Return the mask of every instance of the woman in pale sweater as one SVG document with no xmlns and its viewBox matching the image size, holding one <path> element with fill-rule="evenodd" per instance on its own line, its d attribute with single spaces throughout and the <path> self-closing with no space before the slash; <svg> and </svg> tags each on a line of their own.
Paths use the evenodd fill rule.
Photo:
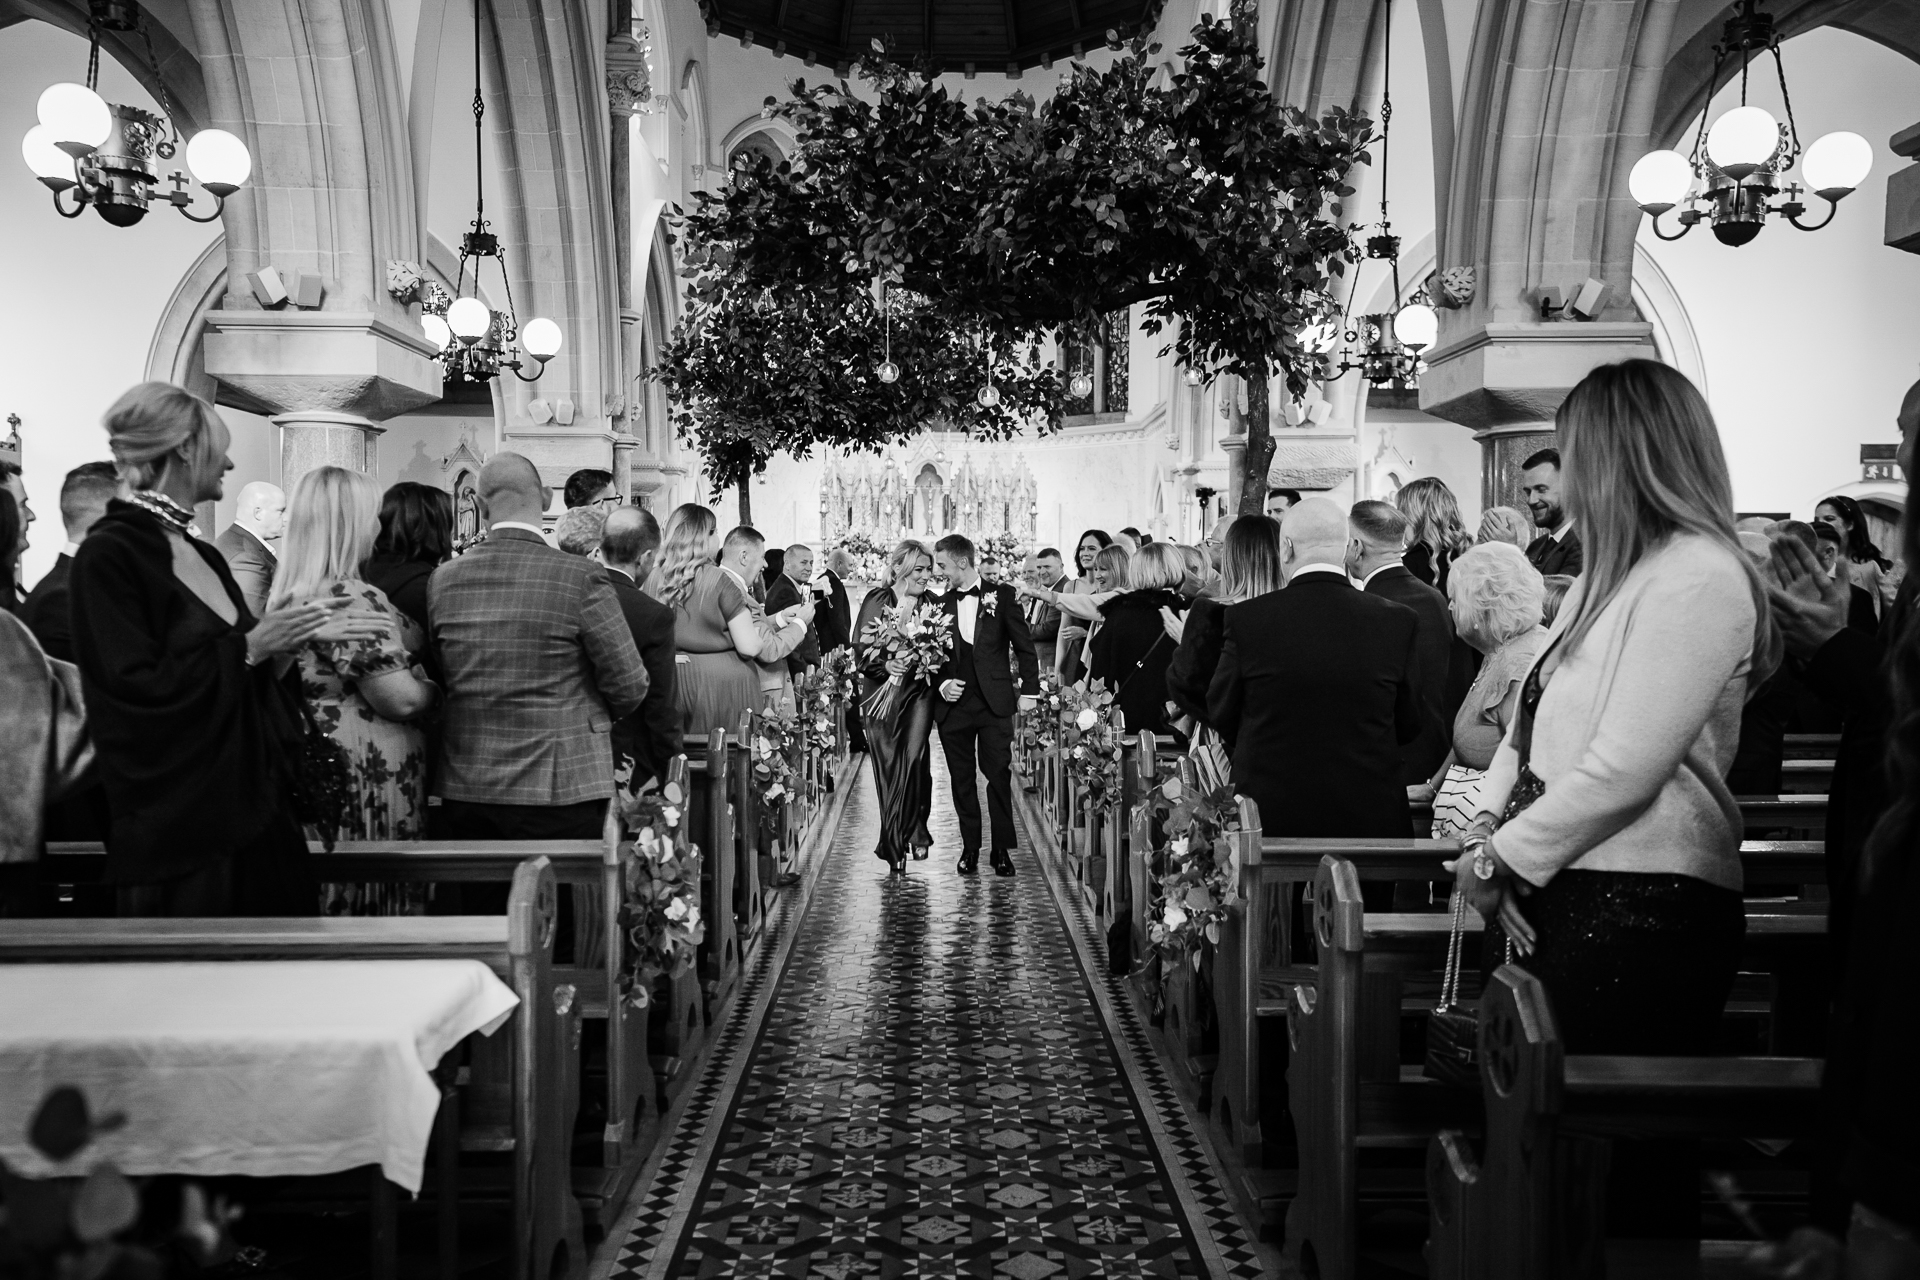
<svg viewBox="0 0 1920 1280">
<path fill-rule="evenodd" d="M 1744 932 L 1739 811 L 1723 780 L 1736 748 L 1743 702 L 1778 662 L 1779 642 L 1761 579 L 1735 539 L 1730 479 L 1716 428 L 1703 397 L 1679 372 L 1647 360 L 1631 360 L 1594 369 L 1571 393 L 1556 415 L 1569 513 L 1579 522 L 1587 556 L 1585 573 L 1569 594 L 1543 655 L 1522 687 L 1519 712 L 1489 767 L 1475 824 L 1455 869 L 1468 902 L 1501 923 L 1547 991 L 1568 1053 L 1693 1054 L 1709 1050 L 1737 965 Z"/>
</svg>

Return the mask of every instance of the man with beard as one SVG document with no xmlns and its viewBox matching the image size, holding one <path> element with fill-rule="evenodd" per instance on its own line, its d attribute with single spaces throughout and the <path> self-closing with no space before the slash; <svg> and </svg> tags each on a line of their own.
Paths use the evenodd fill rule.
<svg viewBox="0 0 1920 1280">
<path fill-rule="evenodd" d="M 1579 576 L 1583 567 L 1583 554 L 1578 534 L 1563 509 L 1561 495 L 1561 458 L 1557 449 L 1546 448 L 1525 459 L 1522 470 L 1522 495 L 1541 534 L 1526 549 L 1527 560 L 1544 576 Z"/>
</svg>

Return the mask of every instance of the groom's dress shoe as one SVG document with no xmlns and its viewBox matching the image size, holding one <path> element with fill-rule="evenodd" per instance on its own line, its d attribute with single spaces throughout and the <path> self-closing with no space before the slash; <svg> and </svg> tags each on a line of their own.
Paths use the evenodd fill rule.
<svg viewBox="0 0 1920 1280">
<path fill-rule="evenodd" d="M 991 856 L 991 864 L 996 874 L 1005 877 L 1015 876 L 1016 871 L 1008 851 L 999 849 L 994 849 Z"/>
<path fill-rule="evenodd" d="M 977 874 L 978 855 L 977 851 L 963 853 L 957 864 L 958 873 L 964 876 L 972 876 Z"/>
</svg>

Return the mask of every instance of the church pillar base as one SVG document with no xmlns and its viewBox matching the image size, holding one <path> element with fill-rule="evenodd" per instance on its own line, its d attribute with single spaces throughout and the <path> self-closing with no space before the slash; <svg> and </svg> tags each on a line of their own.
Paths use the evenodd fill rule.
<svg viewBox="0 0 1920 1280">
<path fill-rule="evenodd" d="M 1519 423 L 1484 429 L 1475 433 L 1475 439 L 1482 445 L 1482 509 L 1498 506 L 1515 507 L 1524 513 L 1527 509 L 1521 498 L 1521 465 L 1525 459 L 1541 449 L 1554 447 L 1557 439 L 1552 421 L 1531 423 Z"/>
<path fill-rule="evenodd" d="M 354 414 L 324 410 L 306 410 L 275 415 L 269 420 L 281 431 L 281 472 L 283 488 L 290 494 L 298 479 L 311 470 L 329 464 L 378 478 L 377 439 L 385 430 L 371 420 Z"/>
</svg>

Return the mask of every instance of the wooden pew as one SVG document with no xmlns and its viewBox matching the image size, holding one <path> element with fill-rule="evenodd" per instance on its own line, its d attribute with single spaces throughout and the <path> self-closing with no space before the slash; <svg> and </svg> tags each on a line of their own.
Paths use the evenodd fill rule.
<svg viewBox="0 0 1920 1280">
<path fill-rule="evenodd" d="M 580 1214 L 569 1183 L 569 1150 L 578 1100 L 579 1012 L 574 989 L 555 980 L 553 949 L 557 920 L 557 884 L 551 860 L 533 856 L 516 867 L 505 917 L 377 917 L 254 919 L 92 919 L 0 920 L 0 963 L 293 960 L 475 959 L 487 964 L 520 998 L 505 1034 L 471 1039 L 471 1084 L 460 1091 L 459 1145 L 463 1151 L 511 1154 L 512 1246 L 509 1261 L 514 1280 L 554 1280 L 586 1265 Z M 393 1275 L 391 1257 L 382 1264 Z"/>
<path fill-rule="evenodd" d="M 1565 1055 L 1546 994 L 1536 977 L 1508 965 L 1498 970 L 1481 1002 L 1480 1052 L 1486 1139 L 1479 1155 L 1461 1131 L 1443 1133 L 1429 1146 L 1429 1275 L 1436 1280 L 1593 1280 L 1605 1274 L 1605 1145 L 1614 1138 L 1638 1136 L 1791 1139 L 1808 1133 L 1814 1114 L 1822 1063 L 1812 1058 L 1649 1058 Z"/>
<path fill-rule="evenodd" d="M 1830 791 L 1836 762 L 1831 759 L 1801 759 L 1787 759 L 1782 762 L 1782 791 L 1789 794 L 1815 794 L 1823 796 Z"/>
<path fill-rule="evenodd" d="M 730 792 L 733 806 L 735 842 L 730 854 L 734 859 L 731 902 L 740 963 L 743 967 L 760 942 L 764 923 L 765 902 L 761 892 L 763 884 L 771 884 L 773 848 L 763 827 L 762 809 L 766 804 L 755 776 L 752 757 L 755 728 L 753 712 L 743 712 L 737 731 L 730 741 Z"/>
<path fill-rule="evenodd" d="M 702 1030 L 713 1025 L 718 1010 L 738 984 L 741 960 L 735 909 L 734 877 L 739 861 L 734 824 L 751 820 L 751 815 L 737 812 L 732 802 L 734 753 L 730 752 L 727 731 L 716 727 L 709 736 L 689 735 L 684 739 L 692 794 L 688 806 L 692 821 L 692 838 L 701 850 L 702 915 L 706 933 L 699 950 L 698 971 L 702 1002 Z M 680 1062 L 688 1062 L 697 1044 L 681 1044 Z"/>
<path fill-rule="evenodd" d="M 1834 760 L 1837 756 L 1840 740 L 1839 733 L 1826 734 L 1787 734 L 1783 741 L 1785 759 Z"/>
<path fill-rule="evenodd" d="M 1748 839 L 1768 839 L 1783 831 L 1794 832 L 1796 838 L 1824 839 L 1828 799 L 1825 794 L 1794 795 L 1737 797 Z"/>
</svg>

